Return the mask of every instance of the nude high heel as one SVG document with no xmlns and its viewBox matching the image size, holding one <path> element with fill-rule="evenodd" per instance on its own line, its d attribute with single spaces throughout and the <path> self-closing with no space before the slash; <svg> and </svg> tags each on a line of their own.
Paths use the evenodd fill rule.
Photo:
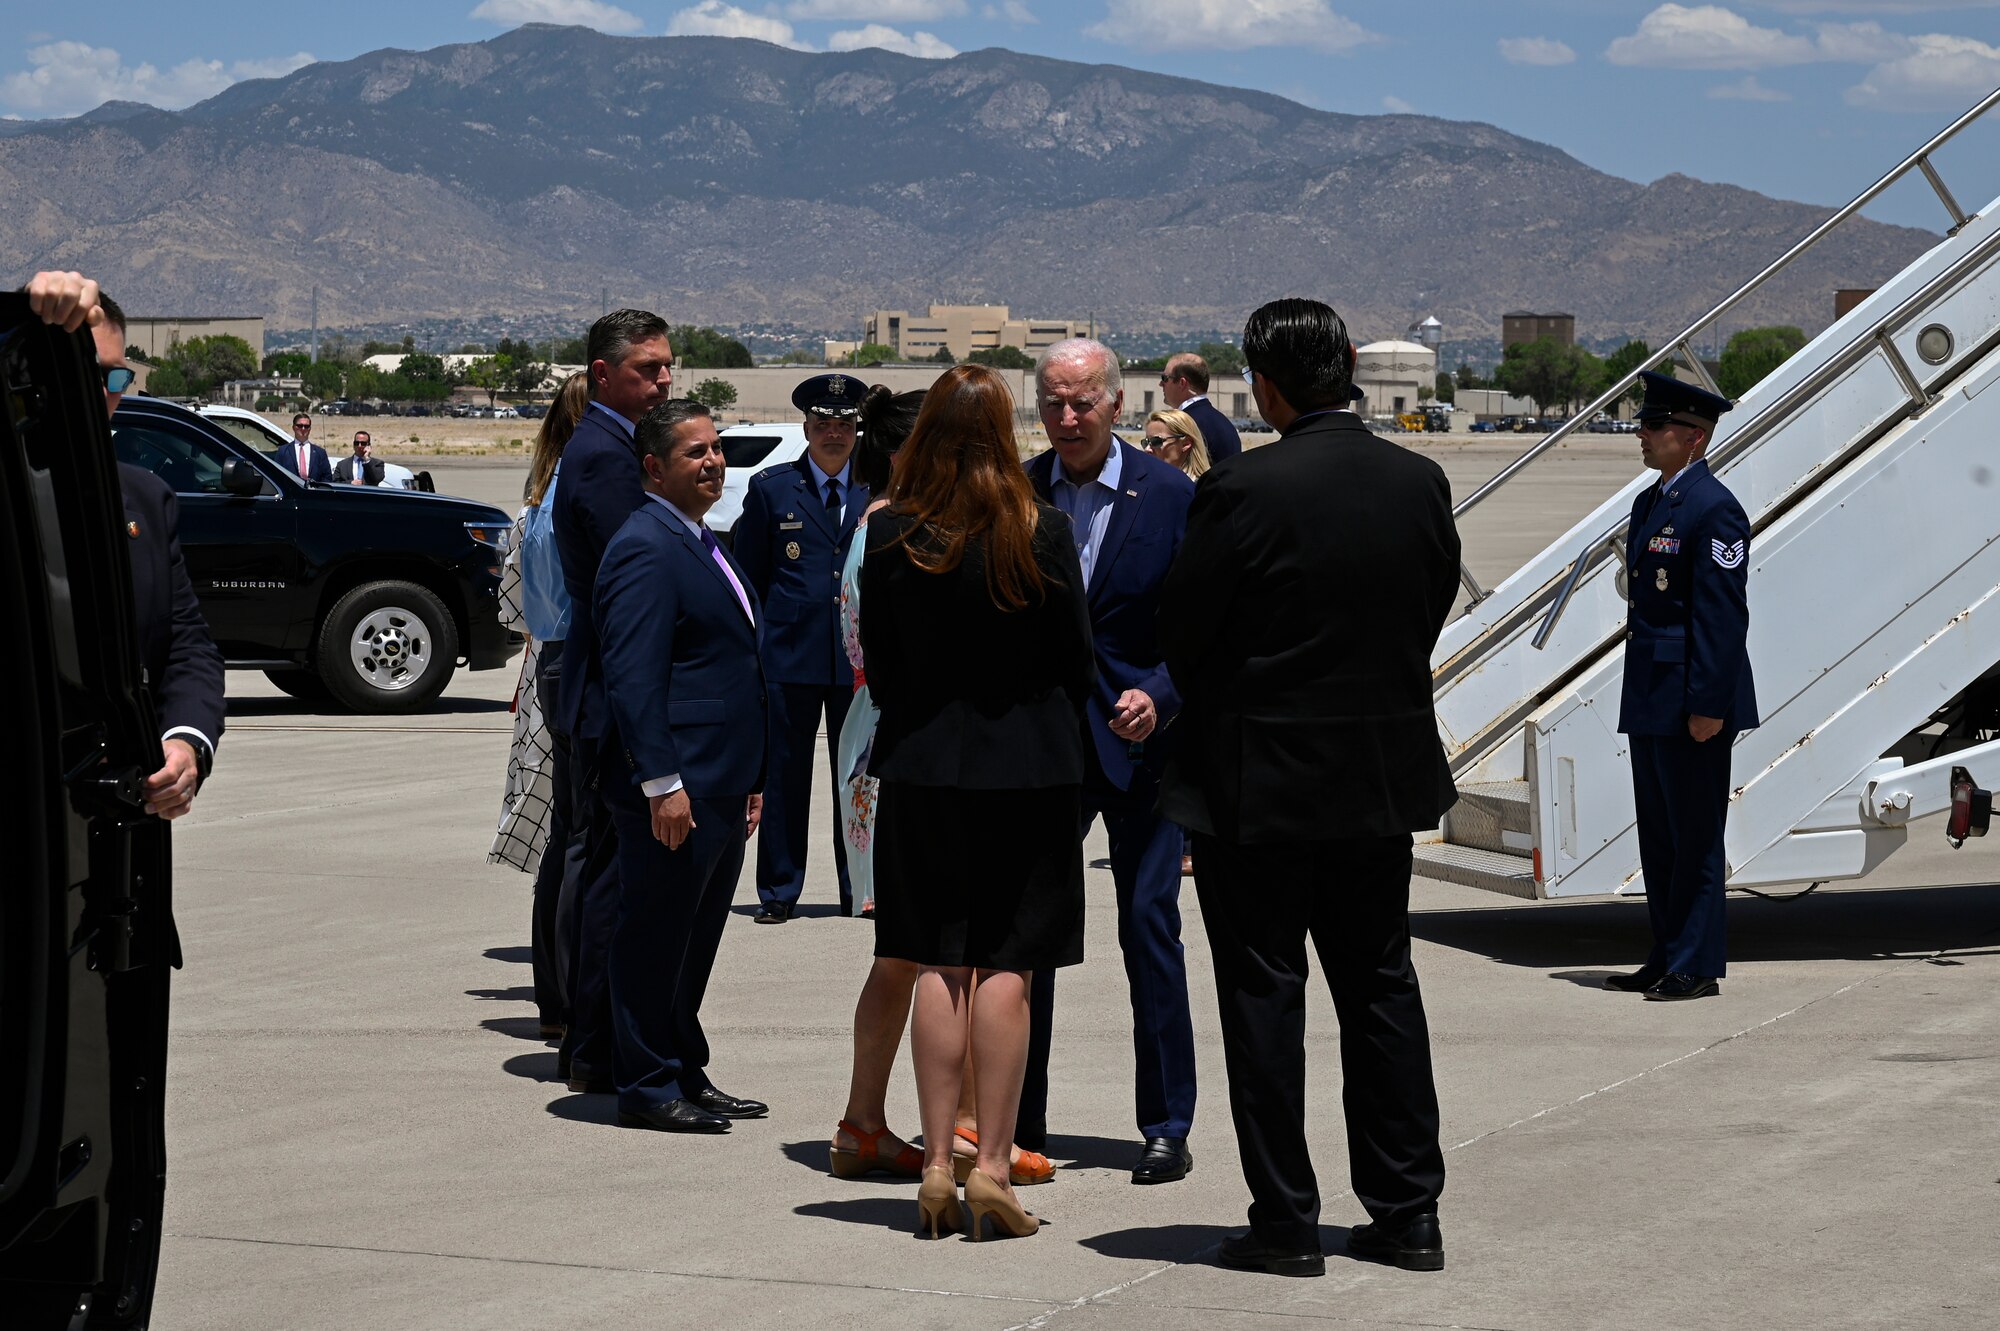
<svg viewBox="0 0 2000 1331">
<path fill-rule="evenodd" d="M 965 1204 L 971 1214 L 970 1237 L 977 1242 L 983 1235 L 983 1220 L 990 1214 L 997 1232 L 1018 1238 L 1035 1234 L 1042 1222 L 1009 1197 L 1002 1186 L 981 1170 L 974 1169 L 965 1185 Z"/>
<path fill-rule="evenodd" d="M 949 1168 L 939 1166 L 924 1170 L 919 1192 L 920 1227 L 927 1228 L 932 1239 L 963 1229 L 964 1221 L 956 1185 Z"/>
</svg>

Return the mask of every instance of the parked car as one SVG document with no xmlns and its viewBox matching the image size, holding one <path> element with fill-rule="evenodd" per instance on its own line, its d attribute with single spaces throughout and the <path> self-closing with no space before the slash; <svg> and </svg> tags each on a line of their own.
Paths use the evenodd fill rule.
<svg viewBox="0 0 2000 1331">
<path fill-rule="evenodd" d="M 292 439 L 263 416 L 243 409 L 220 405 L 209 405 L 200 409 L 201 415 L 215 422 L 253 447 L 265 452 L 290 445 Z M 420 483 L 418 475 L 403 465 L 385 462 L 382 486 L 389 489 L 412 490 L 429 488 Z M 322 447 L 326 447 L 331 461 L 337 463 L 340 455 L 340 444 L 329 446 L 323 442 Z"/>
<path fill-rule="evenodd" d="M 496 419 L 519 419 L 521 414 L 515 406 L 502 404 L 491 409 L 491 416 Z"/>
<path fill-rule="evenodd" d="M 497 591 L 513 521 L 502 509 L 468 500 L 370 487 L 305 482 L 217 420 L 154 398 L 127 396 L 110 423 L 116 455 L 165 479 L 179 495 L 180 544 L 212 635 L 230 667 L 262 669 L 279 688 L 303 699 L 327 696 L 358 712 L 409 712 L 441 694 L 459 664 L 475 670 L 503 667 L 518 648 L 518 639 L 499 624 Z"/>
<path fill-rule="evenodd" d="M 526 403 L 517 405 L 516 412 L 522 419 L 542 419 L 547 415 L 548 409 L 547 404 L 535 403 Z"/>
<path fill-rule="evenodd" d="M 1470 427 L 1470 431 L 1474 433 L 1490 433 L 1497 432 L 1499 428 L 1494 421 L 1487 420 L 1485 421 L 1475 421 Z"/>
<path fill-rule="evenodd" d="M 736 519 L 740 516 L 751 477 L 769 467 L 794 461 L 805 455 L 807 448 L 803 423 L 734 426 L 718 432 L 727 467 L 722 495 L 706 516 L 707 525 L 725 542 L 730 541 Z"/>
</svg>

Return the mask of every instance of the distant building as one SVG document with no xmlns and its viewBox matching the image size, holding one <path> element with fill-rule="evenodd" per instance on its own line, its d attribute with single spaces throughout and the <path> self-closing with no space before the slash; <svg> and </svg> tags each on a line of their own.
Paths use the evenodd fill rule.
<svg viewBox="0 0 2000 1331">
<path fill-rule="evenodd" d="M 254 403 L 263 396 L 298 397 L 303 394 L 303 381 L 297 377 L 266 377 L 225 381 L 220 388 L 222 400 L 231 405 L 242 406 Z"/>
<path fill-rule="evenodd" d="M 1435 316 L 1430 316 L 1417 323 L 1412 323 L 1406 333 L 1406 339 L 1413 343 L 1425 346 L 1436 352 L 1440 349 L 1443 339 L 1443 326 Z"/>
<path fill-rule="evenodd" d="M 199 337 L 231 335 L 241 338 L 250 345 L 260 366 L 265 353 L 265 322 L 263 316 L 217 316 L 213 317 L 134 317 L 127 320 L 126 339 L 128 345 L 137 347 L 151 360 L 161 360 L 174 344 L 187 342 Z"/>
<path fill-rule="evenodd" d="M 927 314 L 914 315 L 902 310 L 877 310 L 863 319 L 864 341 L 891 347 L 902 361 L 930 360 L 943 347 L 962 360 L 975 351 L 1011 346 L 1033 355 L 1053 343 L 1081 335 L 1076 320 L 1014 319 L 1007 305 L 931 305 Z"/>
<path fill-rule="evenodd" d="M 1503 349 L 1517 344 L 1533 342 L 1546 337 L 1555 339 L 1558 344 L 1567 346 L 1575 343 L 1575 320 L 1573 315 L 1566 313 L 1550 313 L 1544 314 L 1519 311 L 1503 314 Z"/>
<path fill-rule="evenodd" d="M 1364 396 L 1357 410 L 1365 417 L 1394 415 L 1417 410 L 1419 403 L 1430 395 L 1422 390 L 1435 390 L 1438 358 L 1435 350 L 1417 343 L 1397 340 L 1386 340 L 1363 345 L 1356 350 L 1354 383 Z"/>
<path fill-rule="evenodd" d="M 861 346 L 859 342 L 834 340 L 823 340 L 823 364 L 830 366 L 841 364 Z"/>
</svg>

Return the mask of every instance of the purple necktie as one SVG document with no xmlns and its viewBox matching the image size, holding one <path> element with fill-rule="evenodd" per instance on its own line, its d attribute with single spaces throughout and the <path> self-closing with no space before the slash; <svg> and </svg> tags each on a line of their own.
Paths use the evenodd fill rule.
<svg viewBox="0 0 2000 1331">
<path fill-rule="evenodd" d="M 746 616 L 754 623 L 754 615 L 751 610 L 747 595 L 729 565 L 712 531 L 704 525 L 701 531 L 701 543 L 706 549 L 733 589 Z"/>
</svg>

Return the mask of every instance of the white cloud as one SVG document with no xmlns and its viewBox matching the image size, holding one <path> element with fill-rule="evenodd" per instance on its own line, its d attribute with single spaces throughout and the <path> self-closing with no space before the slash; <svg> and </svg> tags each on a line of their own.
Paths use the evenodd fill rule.
<svg viewBox="0 0 2000 1331">
<path fill-rule="evenodd" d="M 2000 48 L 1970 38 L 1933 34 L 1909 38 L 1911 52 L 1873 67 L 1860 83 L 1845 92 L 1845 101 L 1857 107 L 1895 111 L 1959 111 L 2000 85 Z"/>
<path fill-rule="evenodd" d="M 1246 49 L 1270 46 L 1289 46 L 1339 53 L 1384 39 L 1332 10 L 1326 0 L 1110 0 L 1105 19 L 1083 30 L 1087 37 L 1148 49 Z"/>
<path fill-rule="evenodd" d="M 1006 0 L 998 6 L 989 4 L 982 7 L 982 17 L 990 21 L 1003 20 L 1021 26 L 1036 24 L 1040 21 L 1032 11 L 1020 0 Z"/>
<path fill-rule="evenodd" d="M 828 40 L 828 50 L 839 52 L 876 48 L 926 59 L 948 59 L 958 54 L 958 50 L 930 33 L 921 31 L 906 35 L 895 29 L 879 24 L 871 24 L 861 29 L 835 32 Z"/>
<path fill-rule="evenodd" d="M 1416 109 L 1413 105 L 1401 98 L 1393 95 L 1385 95 L 1382 99 L 1381 104 L 1384 111 L 1393 114 L 1416 114 Z"/>
<path fill-rule="evenodd" d="M 1754 74 L 1749 74 L 1738 82 L 1711 87 L 1706 94 L 1709 99 L 1763 102 L 1776 102 L 1791 101 L 1789 93 L 1767 87 L 1759 83 Z"/>
<path fill-rule="evenodd" d="M 1500 55 L 1511 64 L 1534 66 L 1557 66 L 1572 63 L 1577 58 L 1574 49 L 1560 40 L 1541 37 L 1501 38 L 1498 43 Z"/>
<path fill-rule="evenodd" d="M 966 0 L 792 0 L 784 9 L 789 18 L 807 20 L 860 20 L 886 23 L 927 21 L 964 16 L 968 11 Z"/>
<path fill-rule="evenodd" d="M 1956 9 L 1993 8 L 2000 7 L 2000 0 L 1748 0 L 1754 7 L 1767 8 L 1792 13 L 1827 13 L 1831 12 L 1870 13 L 1912 13 Z"/>
<path fill-rule="evenodd" d="M 664 32 L 671 36 L 691 36 L 698 35 L 752 38 L 800 50 L 810 50 L 809 46 L 795 39 L 791 25 L 778 18 L 753 14 L 720 0 L 701 0 L 701 3 L 679 11 L 670 19 Z"/>
<path fill-rule="evenodd" d="M 28 49 L 29 69 L 0 77 L 0 101 L 18 111 L 54 116 L 79 114 L 112 99 L 140 102 L 167 109 L 179 109 L 212 96 L 242 79 L 282 76 L 315 60 L 309 53 L 253 61 L 189 60 L 163 71 L 148 62 L 128 66 L 116 50 L 73 41 L 56 41 Z"/>
<path fill-rule="evenodd" d="M 1617 65 L 1682 68 L 1745 69 L 1806 63 L 1819 58 L 1814 42 L 1805 37 L 1753 25 L 1731 10 L 1711 5 L 1688 7 L 1672 3 L 1661 5 L 1643 18 L 1634 34 L 1613 40 L 1605 55 Z"/>
<path fill-rule="evenodd" d="M 468 15 L 506 26 L 534 23 L 583 26 L 607 33 L 636 33 L 643 29 L 644 23 L 637 15 L 601 0 L 483 0 Z"/>
</svg>

